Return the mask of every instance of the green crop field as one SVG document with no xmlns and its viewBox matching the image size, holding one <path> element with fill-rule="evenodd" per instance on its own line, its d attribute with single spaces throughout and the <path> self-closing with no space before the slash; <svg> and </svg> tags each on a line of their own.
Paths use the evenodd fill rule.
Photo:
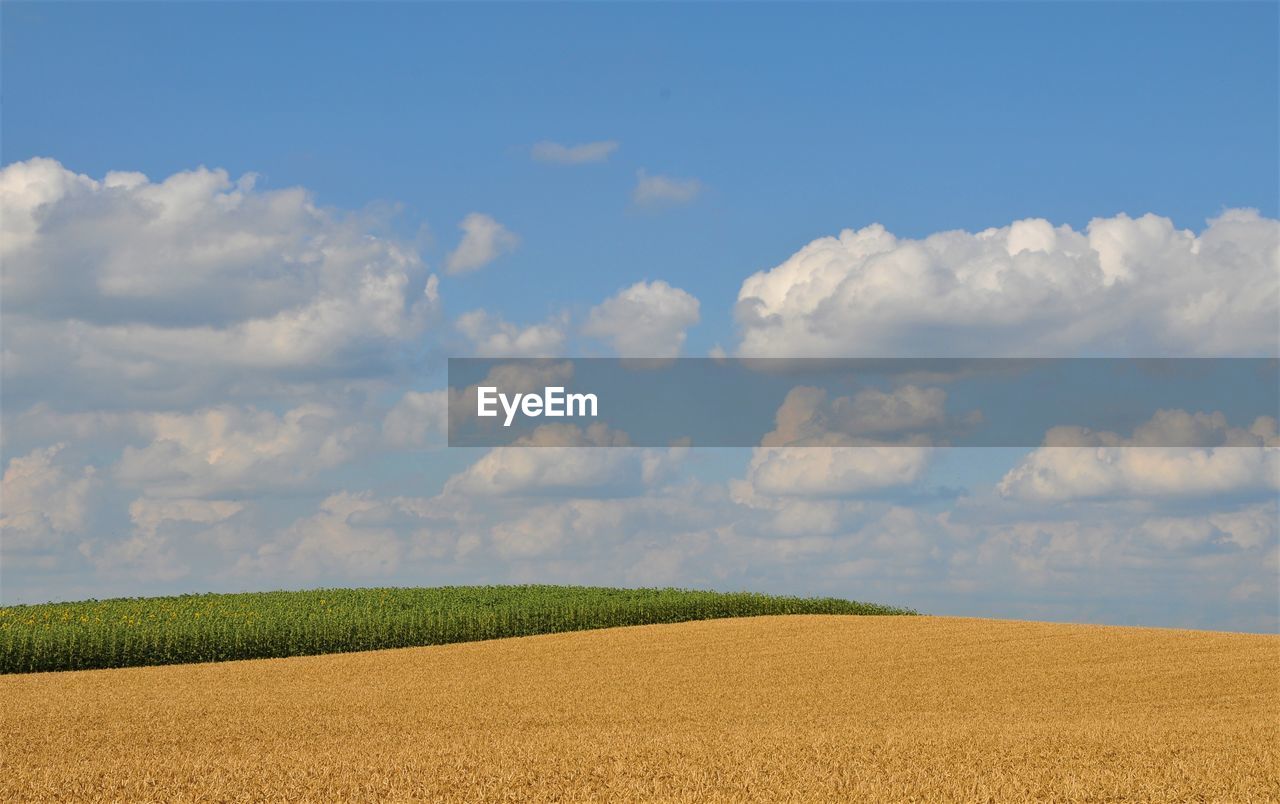
<svg viewBox="0 0 1280 804">
<path fill-rule="evenodd" d="M 668 589 L 537 586 L 335 589 L 288 592 L 189 595 L 0 607 L 0 673 L 37 672 L 279 657 L 429 645 L 609 627 L 776 614 L 912 614 L 909 610 L 832 598 L 806 598 Z"/>
</svg>

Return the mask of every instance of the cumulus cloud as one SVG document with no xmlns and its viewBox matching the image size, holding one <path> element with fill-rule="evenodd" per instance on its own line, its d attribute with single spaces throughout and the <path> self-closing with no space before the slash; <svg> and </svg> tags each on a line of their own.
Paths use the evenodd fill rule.
<svg viewBox="0 0 1280 804">
<path fill-rule="evenodd" d="M 476 575 L 516 582 L 578 582 L 589 577 L 593 582 L 626 585 L 671 584 L 679 579 L 685 557 L 708 548 L 701 507 L 691 498 L 665 497 L 661 502 L 643 497 L 548 499 L 481 497 L 448 494 L 427 498 L 379 498 L 369 494 L 340 493 L 324 500 L 315 514 L 306 516 L 237 561 L 237 576 L 272 576 L 284 571 L 306 578 L 373 576 L 394 580 L 406 577 L 454 578 L 474 582 Z"/>
<path fill-rule="evenodd" d="M 1278 531 L 1280 523 L 1274 502 L 1178 515 L 1142 513 L 1127 515 L 1116 511 L 1102 520 L 1077 514 L 1068 518 L 1024 520 L 995 526 L 964 525 L 939 518 L 938 526 L 952 535 L 950 575 L 966 579 L 967 590 L 989 589 L 1001 581 L 1004 594 L 1019 597 L 1037 588 L 1052 588 L 1061 602 L 1048 610 L 1049 601 L 1028 606 L 1032 612 L 1041 607 L 1056 618 L 1128 620 L 1193 623 L 1216 621 L 1217 626 L 1272 630 L 1279 624 L 1274 605 L 1260 609 L 1242 596 L 1243 605 L 1230 599 L 1232 590 L 1253 585 L 1268 590 L 1272 602 L 1279 592 Z M 1179 593 L 1169 595 L 1170 586 L 1179 586 Z"/>
<path fill-rule="evenodd" d="M 223 329 L 235 323 L 255 321 L 271 324 L 280 314 L 295 310 L 293 321 L 323 324 L 343 297 L 366 295 L 369 329 L 397 330 L 412 301 L 401 291 L 423 267 L 416 256 L 399 244 L 368 236 L 357 219 L 346 219 L 318 208 L 304 189 L 257 191 L 251 174 L 233 183 L 224 171 L 199 168 L 154 183 L 139 174 L 109 173 L 101 182 L 69 171 L 56 161 L 36 158 L 0 169 L 0 207 L 2 211 L 5 303 L 10 312 L 52 320 L 73 319 L 99 325 Z M 398 310 L 385 308 L 390 301 L 398 302 Z"/>
<path fill-rule="evenodd" d="M 1231 210 L 1212 220 L 1200 233 L 1176 229 L 1169 219 L 1157 216 L 1096 218 L 1081 232 L 1034 218 L 975 233 L 951 230 L 918 240 L 898 238 L 878 224 L 815 240 L 778 266 L 747 278 L 741 286 L 735 313 L 742 332 L 738 353 L 753 356 L 1114 356 L 1275 355 L 1280 293 L 1280 223 L 1250 210 Z"/>
<path fill-rule="evenodd" d="M 678 356 L 685 340 L 686 329 L 699 321 L 699 301 L 692 295 L 663 281 L 639 282 L 623 290 L 591 309 L 582 332 L 587 336 L 609 341 L 619 356 L 666 358 Z"/>
<path fill-rule="evenodd" d="M 70 465 L 59 457 L 67 444 L 56 444 L 10 459 L 3 475 L 3 509 L 0 513 L 0 536 L 5 552 L 47 549 L 58 544 L 62 534 L 83 532 L 87 526 L 89 496 L 97 480 L 94 467 Z"/>
<path fill-rule="evenodd" d="M 377 521 L 388 513 L 400 510 L 398 500 L 380 501 L 366 493 L 340 492 L 325 498 L 316 513 L 295 522 L 276 538 L 260 544 L 254 551 L 240 556 L 234 568 L 235 575 L 278 577 L 282 574 L 304 577 L 384 577 L 399 567 L 405 554 L 404 541 L 393 526 Z"/>
<path fill-rule="evenodd" d="M 457 317 L 456 328 L 472 343 L 474 355 L 481 357 L 551 357 L 563 353 L 569 323 L 567 314 L 556 315 L 546 322 L 521 328 L 505 320 L 499 315 L 482 310 L 474 310 Z"/>
<path fill-rule="evenodd" d="M 659 481 L 685 453 L 684 447 L 662 450 L 628 448 L 626 435 L 597 422 L 584 428 L 569 424 L 542 425 L 510 447 L 494 448 L 462 472 L 454 476 L 445 484 L 444 493 L 486 496 L 568 494 L 589 495 L 635 493 Z"/>
<path fill-rule="evenodd" d="M 4 368 L 7 398 L 85 399 L 84 388 L 96 388 L 120 397 L 173 392 L 194 384 L 204 390 L 226 384 L 232 372 L 244 383 L 250 374 L 314 376 L 369 372 L 395 345 L 418 337 L 439 310 L 438 283 L 411 248 L 369 233 L 377 222 L 322 210 L 303 189 L 257 190 L 252 175 L 233 182 L 224 171 L 199 168 L 153 182 L 136 173 L 110 173 L 100 180 L 77 174 L 50 159 L 33 159 L 0 169 L 0 223 L 3 233 Z"/>
<path fill-rule="evenodd" d="M 463 236 L 457 247 L 447 256 L 445 266 L 448 274 L 462 274 L 477 270 L 505 254 L 512 252 L 520 242 L 518 237 L 493 218 L 481 213 L 471 213 L 464 218 L 459 227 L 463 232 Z"/>
<path fill-rule="evenodd" d="M 543 572 L 564 580 L 588 569 L 605 576 L 617 578 L 620 583 L 652 585 L 673 583 L 680 575 L 682 562 L 693 553 L 704 550 L 705 534 L 700 531 L 700 518 L 687 500 L 667 498 L 663 506 L 645 498 L 619 498 L 611 499 L 575 499 L 522 507 L 486 529 L 485 547 L 496 558 L 514 567 L 531 566 L 535 571 L 517 570 L 530 581 Z"/>
<path fill-rule="evenodd" d="M 946 392 L 941 389 L 906 385 L 889 391 L 866 389 L 849 396 L 830 398 L 822 388 L 802 386 L 791 389 L 775 416 L 775 429 L 763 437 L 761 445 L 766 447 L 805 446 L 865 446 L 890 443 L 927 446 L 948 429 L 960 425 L 945 413 Z"/>
<path fill-rule="evenodd" d="M 825 498 L 847 497 L 915 484 L 923 477 L 931 462 L 933 453 L 931 449 L 919 447 L 836 447 L 816 449 L 802 447 L 786 448 L 755 448 L 744 481 L 734 481 L 735 496 L 740 502 L 755 503 L 763 498 L 794 497 Z"/>
<path fill-rule="evenodd" d="M 610 140 L 573 145 L 565 145 L 550 141 L 542 141 L 532 146 L 531 155 L 536 161 L 565 165 L 572 165 L 605 161 L 619 146 L 618 142 Z"/>
<path fill-rule="evenodd" d="M 844 511 L 860 510 L 857 498 L 919 483 L 932 463 L 934 434 L 929 432 L 950 425 L 945 410 L 945 391 L 908 385 L 889 391 L 866 389 L 849 396 L 829 399 L 824 389 L 803 386 L 791 389 L 775 416 L 775 429 L 763 437 L 761 447 L 753 450 L 745 478 L 730 483 L 732 498 L 743 505 L 779 511 L 777 526 L 784 531 L 822 532 L 834 529 Z"/>
<path fill-rule="evenodd" d="M 1216 512 L 1196 517 L 1153 516 L 1145 520 L 1138 531 L 1146 540 L 1172 551 L 1187 551 L 1213 549 L 1253 550 L 1264 548 L 1276 540 L 1277 529 L 1280 525 L 1273 506 L 1255 505 L 1232 511 Z"/>
<path fill-rule="evenodd" d="M 164 529 L 173 530 L 175 526 L 206 526 L 223 521 L 243 510 L 244 505 L 240 502 L 187 499 L 172 499 L 156 500 L 143 497 L 136 500 L 128 507 L 134 529 L 128 537 L 118 540 L 91 538 L 80 543 L 79 551 L 93 566 L 96 572 L 148 582 L 169 582 L 185 577 L 191 572 L 191 562 L 183 557 L 181 545 L 175 543 L 174 535 Z"/>
<path fill-rule="evenodd" d="M 127 446 L 112 471 L 116 480 L 125 486 L 143 488 L 152 497 L 200 497 L 233 493 L 252 493 L 267 488 L 285 488 L 303 483 L 324 469 L 332 468 L 352 458 L 358 448 L 370 439 L 365 424 L 346 421 L 337 409 L 321 404 L 306 404 L 279 415 L 269 411 L 225 406 L 185 414 L 177 413 L 147 414 L 141 422 L 151 441 L 143 447 Z"/>
<path fill-rule="evenodd" d="M 129 507 L 130 518 L 141 533 L 148 534 L 155 534 L 164 522 L 189 522 L 203 524 L 209 524 L 221 521 L 243 510 L 244 506 L 240 502 L 221 500 L 183 499 L 154 499 L 145 497 L 135 500 Z"/>
<path fill-rule="evenodd" d="M 652 208 L 689 204 L 703 191 L 703 185 L 699 180 L 690 178 L 678 178 L 659 174 L 651 175 L 642 169 L 637 171 L 637 183 L 632 192 L 632 202 L 638 206 Z"/>
<path fill-rule="evenodd" d="M 448 417 L 448 392 L 444 390 L 426 392 L 407 391 L 384 418 L 382 425 L 383 441 L 394 448 L 426 447 L 433 439 L 440 442 L 447 433 Z"/>
<path fill-rule="evenodd" d="M 1280 447 L 1276 418 L 1265 416 L 1257 417 L 1248 429 L 1230 426 L 1224 413 L 1216 411 L 1212 413 L 1162 409 L 1157 411 L 1151 419 L 1135 427 L 1132 437 L 1127 438 L 1116 433 L 1073 426 L 1052 427 L 1045 435 L 1044 443 L 1045 447 L 1120 447 L 1153 447 L 1171 444 L 1202 447 Z"/>
<path fill-rule="evenodd" d="M 1109 432 L 1096 432 L 1066 427 L 1052 429 L 1045 438 L 1046 446 L 1032 452 L 1002 478 L 997 489 L 1006 498 L 1039 502 L 1059 502 L 1084 499 L 1208 496 L 1280 491 L 1280 440 L 1275 419 L 1260 416 L 1249 429 L 1229 427 L 1223 414 L 1189 413 L 1185 411 L 1160 411 L 1128 438 Z M 1213 445 L 1200 448 L 1147 446 L 1169 442 L 1170 437 Z"/>
</svg>

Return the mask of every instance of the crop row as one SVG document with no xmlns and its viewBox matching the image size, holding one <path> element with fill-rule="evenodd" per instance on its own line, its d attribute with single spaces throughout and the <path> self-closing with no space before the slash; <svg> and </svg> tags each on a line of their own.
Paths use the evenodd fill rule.
<svg viewBox="0 0 1280 804">
<path fill-rule="evenodd" d="M 550 586 L 492 586 L 474 587 L 329 589 L 292 592 L 192 595 L 0 607 L 0 673 L 52 671 L 279 657 L 429 645 L 609 627 L 776 614 L 905 614 L 906 610 L 833 598 L 806 598 L 669 589 L 626 589 Z"/>
</svg>

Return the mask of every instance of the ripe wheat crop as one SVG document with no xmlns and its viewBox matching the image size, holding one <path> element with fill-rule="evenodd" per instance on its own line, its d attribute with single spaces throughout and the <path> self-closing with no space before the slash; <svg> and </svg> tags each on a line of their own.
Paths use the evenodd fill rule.
<svg viewBox="0 0 1280 804">
<path fill-rule="evenodd" d="M 0 801 L 545 801 L 810 802 L 871 801 L 1272 802 L 1280 800 L 1280 636 L 920 617 L 787 616 L 746 618 L 613 629 L 375 652 L 179 666 L 0 677 Z"/>
<path fill-rule="evenodd" d="M 0 673 L 53 671 L 280 657 L 440 644 L 619 626 L 773 614 L 901 614 L 902 609 L 830 598 L 804 598 L 667 589 L 625 589 L 529 585 L 477 587 L 333 589 L 292 592 L 194 595 L 0 607 Z"/>
</svg>

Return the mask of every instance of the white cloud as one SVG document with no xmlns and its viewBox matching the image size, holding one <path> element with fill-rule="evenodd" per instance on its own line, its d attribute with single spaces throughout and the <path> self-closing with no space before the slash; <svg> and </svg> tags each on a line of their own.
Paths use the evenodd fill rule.
<svg viewBox="0 0 1280 804">
<path fill-rule="evenodd" d="M 1275 355 L 1280 293 L 1280 222 L 1247 210 L 1232 210 L 1213 220 L 1199 234 L 1175 228 L 1169 220 L 1158 216 L 1097 218 L 1082 233 L 1035 218 L 976 233 L 945 231 L 920 240 L 899 239 L 878 224 L 815 240 L 777 267 L 751 276 L 741 286 L 735 315 L 743 331 L 738 353 L 753 356 L 1071 356 L 1101 354 L 1122 356 Z"/>
<path fill-rule="evenodd" d="M 456 327 L 473 345 L 474 355 L 481 357 L 551 357 L 563 353 L 568 329 L 568 315 L 562 314 L 554 317 L 543 323 L 521 328 L 505 320 L 499 315 L 482 310 L 473 310 L 458 317 Z"/>
<path fill-rule="evenodd" d="M 632 202 L 639 206 L 648 207 L 672 206 L 687 204 L 696 199 L 703 189 L 702 183 L 696 179 L 688 178 L 679 178 L 663 175 L 651 175 L 642 169 L 637 171 L 637 183 L 632 192 Z"/>
<path fill-rule="evenodd" d="M 325 498 L 314 515 L 296 521 L 276 538 L 262 543 L 255 551 L 241 556 L 233 571 L 238 575 L 277 577 L 284 573 L 291 577 L 375 577 L 388 575 L 401 565 L 405 552 L 403 539 L 399 537 L 394 527 L 376 522 L 381 517 L 403 511 L 397 500 L 380 501 L 367 494 L 340 492 Z"/>
<path fill-rule="evenodd" d="M 624 585 L 670 584 L 678 580 L 684 557 L 707 549 L 706 533 L 699 532 L 702 509 L 693 499 L 667 497 L 660 501 L 643 497 L 596 499 L 508 499 L 445 494 L 436 497 L 379 499 L 369 494 L 339 493 L 325 500 L 316 514 L 301 518 L 265 544 L 237 559 L 236 574 L 273 576 L 286 570 L 299 578 L 366 576 L 403 577 L 406 569 L 416 577 L 475 579 L 476 575 L 518 582 L 579 582 L 583 580 Z"/>
<path fill-rule="evenodd" d="M 1171 550 L 1191 550 L 1217 546 L 1245 550 L 1263 548 L 1276 538 L 1278 523 L 1273 506 L 1257 505 L 1233 511 L 1217 512 L 1197 517 L 1153 517 L 1144 521 L 1139 531 L 1142 536 L 1161 546 Z"/>
<path fill-rule="evenodd" d="M 1114 433 L 1083 431 L 1079 428 L 1055 428 L 1046 435 L 1046 446 L 1033 451 L 1005 475 L 998 485 L 999 493 L 1007 498 L 1044 503 L 1094 499 L 1213 496 L 1280 490 L 1280 444 L 1274 419 L 1260 417 L 1249 430 L 1228 426 L 1223 414 L 1191 414 L 1184 411 L 1160 411 L 1153 419 L 1137 428 L 1132 439 Z M 1182 443 L 1200 442 L 1214 445 L 1201 448 L 1147 446 L 1169 442 L 1175 436 Z"/>
<path fill-rule="evenodd" d="M 438 285 L 412 248 L 368 233 L 378 222 L 319 209 L 304 189 L 259 191 L 250 175 L 233 183 L 224 171 L 199 168 L 153 183 L 140 174 L 110 173 L 101 182 L 69 171 L 53 160 L 33 159 L 0 169 L 0 220 L 3 226 L 4 371 L 7 397 L 92 401 L 84 389 L 94 389 L 113 401 L 197 386 L 192 395 L 227 385 L 233 373 L 241 385 L 251 376 L 365 374 L 389 353 L 387 346 L 418 338 L 439 309 Z"/>
<path fill-rule="evenodd" d="M 495 448 L 446 483 L 444 493 L 487 496 L 562 494 L 589 494 L 634 493 L 659 481 L 685 453 L 684 447 L 665 450 L 628 448 L 626 436 L 598 423 L 582 428 L 567 424 L 542 425 L 529 436 L 516 441 L 516 446 Z"/>
<path fill-rule="evenodd" d="M 0 533 L 5 551 L 24 550 L 40 550 L 57 544 L 61 534 L 83 532 L 88 524 L 88 508 L 89 496 L 97 480 L 95 470 L 87 466 L 69 466 L 58 457 L 67 445 L 58 443 L 9 460 L 3 476 L 2 504 L 0 509 Z"/>
<path fill-rule="evenodd" d="M 284 488 L 299 485 L 324 469 L 332 468 L 352 458 L 370 438 L 365 424 L 347 422 L 337 409 L 319 404 L 306 404 L 278 415 L 269 411 L 223 406 L 189 414 L 169 413 L 145 415 L 142 426 L 151 441 L 143 448 L 127 446 L 112 473 L 123 486 L 141 488 L 151 497 L 198 497 L 235 492 L 252 493 L 267 488 Z"/>
<path fill-rule="evenodd" d="M 593 142 L 575 145 L 565 145 L 550 141 L 542 141 L 531 147 L 531 155 L 536 161 L 567 165 L 581 164 L 605 161 L 619 146 L 618 142 L 610 140 Z"/>
<path fill-rule="evenodd" d="M 945 408 L 946 393 L 941 389 L 908 385 L 887 392 L 873 389 L 859 391 L 850 396 L 828 399 L 826 391 L 820 388 L 801 386 L 791 389 L 775 416 L 775 429 L 763 437 L 761 445 L 766 447 L 801 446 L 812 447 L 867 446 L 879 443 L 902 443 L 906 445 L 925 446 L 932 442 L 931 432 L 939 432 L 950 423 Z"/>
<path fill-rule="evenodd" d="M 706 534 L 699 526 L 700 515 L 691 500 L 666 498 L 661 505 L 648 498 L 623 498 L 615 499 L 576 499 L 522 507 L 486 528 L 485 547 L 494 558 L 511 567 L 512 575 L 518 580 L 533 581 L 548 577 L 571 582 L 574 577 L 602 577 L 626 585 L 671 585 L 681 577 L 687 558 L 706 550 Z"/>
<path fill-rule="evenodd" d="M 775 415 L 775 429 L 763 437 L 761 447 L 754 450 L 744 479 L 730 482 L 733 499 L 748 506 L 779 511 L 778 526 L 790 530 L 800 521 L 812 530 L 823 531 L 835 528 L 843 510 L 858 510 L 856 498 L 918 483 L 933 463 L 932 435 L 921 431 L 936 430 L 946 425 L 945 391 L 908 385 L 888 392 L 868 388 L 846 397 L 828 398 L 824 389 L 801 386 L 791 390 Z"/>
<path fill-rule="evenodd" d="M 287 338 L 289 325 L 310 325 L 306 335 L 314 335 L 336 316 L 358 314 L 369 329 L 394 334 L 409 323 L 403 318 L 413 300 L 403 294 L 413 275 L 423 276 L 418 257 L 399 244 L 366 235 L 359 219 L 345 219 L 316 207 L 304 189 L 256 191 L 251 175 L 233 183 L 224 171 L 199 168 L 153 183 L 136 173 L 126 182 L 113 172 L 100 182 L 71 172 L 53 160 L 33 159 L 0 169 L 0 209 L 3 213 L 5 305 L 10 312 L 48 320 L 73 319 L 95 325 L 224 330 L 236 324 L 254 323 Z M 362 300 L 356 311 L 343 300 Z"/>
<path fill-rule="evenodd" d="M 92 563 L 96 572 L 113 576 L 124 576 L 143 582 L 166 582 L 185 577 L 191 572 L 191 563 L 183 558 L 181 547 L 170 534 L 163 532 L 163 526 L 188 525 L 206 526 L 225 520 L 245 509 L 240 502 L 185 499 L 156 500 L 143 497 L 136 500 L 129 506 L 129 514 L 134 526 L 132 533 L 122 541 L 92 538 L 79 544 L 79 552 Z"/>
<path fill-rule="evenodd" d="M 1092 619 L 1094 608 L 1114 623 L 1127 609 L 1146 610 L 1145 621 L 1197 623 L 1207 609 L 1218 608 L 1217 619 L 1230 609 L 1243 618 L 1234 627 L 1274 629 L 1277 623 L 1274 606 L 1260 613 L 1256 606 L 1232 604 L 1228 593 L 1243 583 L 1260 585 L 1271 591 L 1271 600 L 1280 591 L 1276 548 L 1279 522 L 1274 502 L 1231 509 L 1178 515 L 1116 514 L 1100 520 L 1082 516 L 1053 520 L 1026 519 L 1015 523 L 982 527 L 938 521 L 956 540 L 950 548 L 950 575 L 965 579 L 971 589 L 995 589 L 1011 596 L 1033 595 L 1036 589 L 1054 589 L 1059 602 L 1055 618 Z"/>
<path fill-rule="evenodd" d="M 426 392 L 408 391 L 385 416 L 382 425 L 384 443 L 397 448 L 426 447 L 432 437 L 440 439 L 447 434 L 448 414 L 448 392 L 444 390 Z"/>
<path fill-rule="evenodd" d="M 825 498 L 847 497 L 915 484 L 922 478 L 932 461 L 933 450 L 921 447 L 826 447 L 758 448 L 753 451 L 745 480 L 733 483 L 735 499 L 748 504 L 779 497 Z"/>
<path fill-rule="evenodd" d="M 481 213 L 472 213 L 467 215 L 458 226 L 463 232 L 463 236 L 457 247 L 447 256 L 445 266 L 448 274 L 461 274 L 476 270 L 488 264 L 501 256 L 514 250 L 520 242 L 518 237 L 493 218 Z"/>
<path fill-rule="evenodd" d="M 557 552 L 564 548 L 574 525 L 575 504 L 551 504 L 532 508 L 521 516 L 496 523 L 491 530 L 491 539 L 496 555 L 507 560 L 524 560 Z"/>
<path fill-rule="evenodd" d="M 1126 438 L 1116 433 L 1072 426 L 1052 427 L 1045 435 L 1044 443 L 1045 447 L 1120 447 L 1157 447 L 1172 444 L 1203 447 L 1280 447 L 1276 418 L 1265 416 L 1257 417 L 1248 429 L 1230 426 L 1224 414 L 1161 409 L 1151 419 L 1137 426 L 1131 438 Z"/>
<path fill-rule="evenodd" d="M 619 356 L 665 358 L 678 356 L 686 337 L 685 330 L 699 321 L 699 301 L 692 295 L 663 281 L 652 282 L 639 282 L 620 291 L 591 310 L 583 330 L 585 335 L 610 341 Z"/>
<path fill-rule="evenodd" d="M 240 502 L 221 500 L 184 499 L 156 499 L 143 497 L 132 502 L 129 508 L 130 517 L 140 533 L 155 534 L 164 522 L 189 522 L 201 524 L 210 524 L 221 521 L 243 510 L 244 506 Z"/>
</svg>

